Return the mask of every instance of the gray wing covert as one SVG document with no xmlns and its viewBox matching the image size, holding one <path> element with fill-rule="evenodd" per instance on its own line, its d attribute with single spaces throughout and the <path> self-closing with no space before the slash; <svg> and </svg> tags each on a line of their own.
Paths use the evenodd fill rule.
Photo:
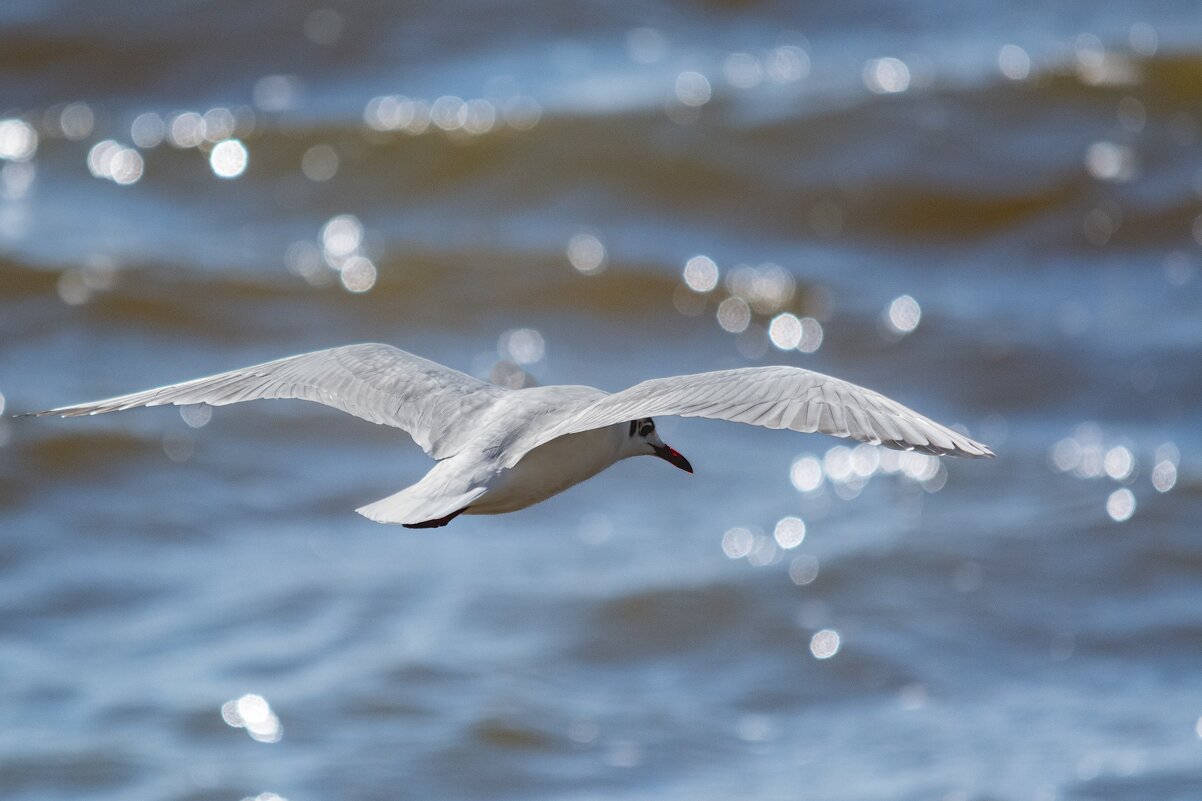
<svg viewBox="0 0 1202 801">
<path fill-rule="evenodd" d="M 439 459 L 455 454 L 471 436 L 474 417 L 506 391 L 500 388 L 389 345 L 366 343 L 306 353 L 189 381 L 89 403 L 60 407 L 36 414 L 43 415 L 77 416 L 98 414 L 147 406 L 205 404 L 217 406 L 258 399 L 301 399 L 324 404 L 369 421 L 404 429 L 430 456 Z"/>
</svg>

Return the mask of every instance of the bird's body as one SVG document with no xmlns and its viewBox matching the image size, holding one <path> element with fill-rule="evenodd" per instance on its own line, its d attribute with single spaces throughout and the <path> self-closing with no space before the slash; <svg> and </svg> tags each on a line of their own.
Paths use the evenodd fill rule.
<svg viewBox="0 0 1202 801">
<path fill-rule="evenodd" d="M 441 526 L 460 514 L 501 514 L 529 507 L 593 476 L 624 458 L 653 454 L 691 473 L 689 461 L 660 440 L 650 416 L 665 414 L 719 418 L 769 427 L 821 432 L 940 455 L 993 456 L 989 449 L 876 393 L 812 371 L 790 367 L 747 368 L 652 380 L 615 394 L 585 386 L 549 386 L 508 391 L 384 344 L 363 344 L 318 351 L 148 391 L 39 413 L 72 416 L 167 404 L 221 405 L 260 398 L 299 398 L 323 403 L 363 418 L 404 429 L 438 462 L 420 481 L 395 494 L 356 510 L 372 520 L 414 527 Z"/>
</svg>

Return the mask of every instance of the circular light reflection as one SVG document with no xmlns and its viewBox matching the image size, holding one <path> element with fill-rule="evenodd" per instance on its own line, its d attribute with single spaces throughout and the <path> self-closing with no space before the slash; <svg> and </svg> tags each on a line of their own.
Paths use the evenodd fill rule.
<svg viewBox="0 0 1202 801">
<path fill-rule="evenodd" d="M 573 236 L 569 241 L 566 251 L 569 261 L 575 269 L 583 274 L 590 275 L 598 274 L 604 271 L 607 265 L 607 255 L 605 247 L 597 237 L 591 234 L 580 233 Z"/>
<path fill-rule="evenodd" d="M 204 121 L 200 114 L 191 111 L 178 114 L 171 120 L 168 130 L 168 137 L 171 144 L 180 149 L 198 147 L 204 140 Z"/>
<path fill-rule="evenodd" d="M 236 121 L 232 112 L 228 108 L 219 107 L 208 110 L 202 117 L 204 138 L 208 141 L 215 143 L 231 137 L 236 129 Z"/>
<path fill-rule="evenodd" d="M 764 72 L 770 80 L 779 83 L 788 83 L 803 80 L 810 72 L 810 59 L 807 53 L 799 47 L 788 45 L 784 45 L 768 51 L 764 58 Z"/>
<path fill-rule="evenodd" d="M 235 700 L 227 701 L 221 708 L 221 716 L 229 726 L 237 728 L 246 728 L 249 735 L 257 741 L 268 743 L 278 742 L 282 736 L 282 727 L 279 720 L 267 702 L 261 695 L 247 694 Z"/>
<path fill-rule="evenodd" d="M 352 215 L 339 215 L 332 218 L 323 226 L 320 237 L 327 264 L 334 269 L 340 269 L 342 262 L 358 250 L 362 242 L 363 228 L 358 218 Z"/>
<path fill-rule="evenodd" d="M 729 333 L 741 333 L 747 329 L 751 320 L 751 311 L 746 301 L 739 297 L 729 297 L 722 301 L 717 310 L 717 318 L 721 327 Z"/>
<path fill-rule="evenodd" d="M 892 301 L 887 311 L 887 321 L 889 325 L 896 333 L 904 335 L 913 331 L 919 324 L 921 317 L 921 309 L 918 303 L 909 295 L 902 295 Z"/>
<path fill-rule="evenodd" d="M 806 455 L 795 460 L 791 466 L 790 475 L 790 481 L 798 491 L 807 493 L 812 492 L 820 488 L 823 482 L 823 470 L 822 463 L 816 456 Z"/>
<path fill-rule="evenodd" d="M 878 94 L 904 93 L 909 87 L 911 79 L 910 71 L 907 65 L 899 59 L 891 57 L 869 60 L 863 70 L 863 81 L 869 90 Z"/>
<path fill-rule="evenodd" d="M 179 407 L 180 416 L 189 427 L 194 428 L 200 428 L 206 425 L 211 421 L 212 415 L 212 407 L 204 403 L 190 405 L 184 405 Z"/>
<path fill-rule="evenodd" d="M 1123 182 L 1131 180 L 1136 174 L 1136 161 L 1135 152 L 1129 147 L 1106 141 L 1100 141 L 1089 146 L 1084 159 L 1086 168 L 1091 176 L 1099 180 L 1115 182 Z"/>
<path fill-rule="evenodd" d="M 77 102 L 67 105 L 62 111 L 59 118 L 59 124 L 64 136 L 69 139 L 77 141 L 85 138 L 91 134 L 93 130 L 95 119 L 94 113 L 88 104 L 83 102 Z"/>
<path fill-rule="evenodd" d="M 318 144 L 306 150 L 302 157 L 301 168 L 304 175 L 310 180 L 316 182 L 324 182 L 333 178 L 339 170 L 340 162 L 337 152 L 330 146 L 326 144 Z"/>
<path fill-rule="evenodd" d="M 367 292 L 375 285 L 378 275 L 377 268 L 371 260 L 363 256 L 355 255 L 347 259 L 342 265 L 340 272 L 340 280 L 345 289 L 353 293 L 360 293 Z"/>
<path fill-rule="evenodd" d="M 1014 44 L 1006 44 L 999 50 L 998 61 L 999 69 L 1006 78 L 1016 81 L 1026 79 L 1030 73 L 1031 64 L 1030 57 L 1024 49 Z"/>
<path fill-rule="evenodd" d="M 806 526 L 803 520 L 794 516 L 790 516 L 780 519 L 774 529 L 774 539 L 780 547 L 787 550 L 795 548 L 803 542 L 806 532 Z"/>
<path fill-rule="evenodd" d="M 1133 492 L 1127 488 L 1122 488 L 1110 493 L 1106 503 L 1106 512 L 1115 522 L 1123 522 L 1131 518 L 1136 508 L 1136 499 Z"/>
<path fill-rule="evenodd" d="M 163 120 L 157 113 L 147 112 L 136 117 L 131 125 L 130 133 L 133 143 L 140 148 L 147 149 L 156 147 L 161 144 L 167 133 L 167 127 Z"/>
<path fill-rule="evenodd" d="M 226 139 L 216 144 L 210 154 L 209 160 L 211 168 L 218 177 L 225 179 L 233 179 L 242 175 L 248 165 L 248 151 L 241 141 L 234 139 Z"/>
<path fill-rule="evenodd" d="M 817 578 L 819 571 L 819 560 L 811 555 L 799 555 L 790 562 L 788 573 L 791 581 L 798 586 L 805 586 L 810 584 Z"/>
<path fill-rule="evenodd" d="M 821 660 L 829 659 L 837 653 L 841 645 L 839 633 L 832 629 L 823 629 L 813 635 L 810 644 L 810 650 L 814 657 Z"/>
<path fill-rule="evenodd" d="M 769 325 L 769 337 L 773 345 L 781 350 L 790 350 L 799 346 L 802 342 L 803 332 L 801 321 L 794 315 L 790 313 L 783 313 L 776 316 Z"/>
<path fill-rule="evenodd" d="M 1118 445 L 1108 450 L 1104 457 L 1103 465 L 1107 476 L 1116 481 L 1124 481 L 1132 475 L 1135 467 L 1135 461 L 1132 452 L 1126 446 Z"/>
<path fill-rule="evenodd" d="M 1158 492 L 1163 493 L 1167 492 L 1173 488 L 1177 481 L 1177 468 L 1174 463 L 1166 459 L 1157 463 L 1152 470 L 1151 479 L 1153 486 Z"/>
<path fill-rule="evenodd" d="M 805 317 L 800 321 L 802 329 L 802 337 L 796 348 L 803 353 L 814 353 L 820 348 L 823 341 L 824 335 L 823 329 L 820 323 L 812 317 Z"/>
<path fill-rule="evenodd" d="M 755 541 L 755 536 L 750 530 L 744 527 L 734 527 L 729 529 L 724 533 L 721 544 L 724 554 L 731 559 L 737 559 L 745 557 L 751 552 Z"/>
<path fill-rule="evenodd" d="M 38 137 L 36 131 L 29 123 L 19 119 L 5 119 L 0 121 L 0 159 L 15 161 L 26 161 L 32 158 L 36 152 L 38 144 Z"/>
<path fill-rule="evenodd" d="M 675 92 L 678 100 L 684 105 L 690 107 L 700 107 L 709 102 L 712 96 L 712 90 L 709 80 L 701 73 L 694 71 L 684 71 L 677 76 L 675 84 Z"/>
<path fill-rule="evenodd" d="M 691 258 L 687 261 L 683 271 L 683 278 L 686 285 L 695 292 L 702 293 L 711 292 L 717 285 L 719 278 L 719 270 L 715 262 L 707 256 L 699 255 Z"/>
<path fill-rule="evenodd" d="M 498 342 L 498 352 L 501 358 L 509 359 L 520 365 L 528 365 L 536 363 L 542 360 L 545 354 L 545 342 L 541 334 L 536 330 L 528 328 L 510 330 L 501 335 Z"/>
</svg>

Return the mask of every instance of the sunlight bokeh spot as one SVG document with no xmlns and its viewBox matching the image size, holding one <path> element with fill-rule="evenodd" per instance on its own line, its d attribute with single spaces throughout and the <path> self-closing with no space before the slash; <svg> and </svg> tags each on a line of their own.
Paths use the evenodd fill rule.
<svg viewBox="0 0 1202 801">
<path fill-rule="evenodd" d="M 461 113 L 462 119 L 462 128 L 466 133 L 474 135 L 482 135 L 492 130 L 496 124 L 497 114 L 496 108 L 489 100 L 476 98 L 467 101 Z"/>
<path fill-rule="evenodd" d="M 155 112 L 147 112 L 139 115 L 133 120 L 130 130 L 131 139 L 136 146 L 143 149 L 148 149 L 156 147 L 162 143 L 167 134 L 167 127 L 162 117 Z"/>
<path fill-rule="evenodd" d="M 578 271 L 586 275 L 594 275 L 603 272 L 607 265 L 607 255 L 605 247 L 597 237 L 588 233 L 578 233 L 569 240 L 566 251 L 569 262 Z"/>
<path fill-rule="evenodd" d="M 509 359 L 519 365 L 528 365 L 537 363 L 544 358 L 545 350 L 545 340 L 539 331 L 529 328 L 521 328 L 508 331 L 500 336 L 498 343 L 498 352 L 501 358 Z"/>
<path fill-rule="evenodd" d="M 1006 78 L 1016 81 L 1023 80 L 1029 76 L 1031 68 L 1031 60 L 1026 51 L 1020 46 L 1012 44 L 1006 44 L 1001 47 L 998 57 L 998 65 L 1001 72 Z"/>
<path fill-rule="evenodd" d="M 316 182 L 324 182 L 333 178 L 339 170 L 340 161 L 338 154 L 329 144 L 317 144 L 306 150 L 302 157 L 301 165 L 302 173 L 310 180 Z"/>
<path fill-rule="evenodd" d="M 1127 488 L 1121 488 L 1111 493 L 1108 497 L 1106 504 L 1106 512 L 1115 522 L 1123 522 L 1131 518 L 1136 509 L 1136 499 L 1133 492 Z"/>
<path fill-rule="evenodd" d="M 707 256 L 697 255 L 687 261 L 683 270 L 683 280 L 688 287 L 695 292 L 706 293 L 713 291 L 717 286 L 719 279 L 719 270 L 715 262 Z"/>
<path fill-rule="evenodd" d="M 1136 175 L 1136 158 L 1134 150 L 1127 146 L 1107 141 L 1092 143 L 1087 149 L 1084 161 L 1087 170 L 1092 177 L 1102 181 L 1123 182 L 1131 180 Z"/>
<path fill-rule="evenodd" d="M 694 71 L 685 71 L 678 75 L 675 82 L 675 91 L 677 99 L 684 105 L 690 107 L 700 107 L 709 102 L 712 96 L 712 89 L 709 80 L 701 73 Z"/>
<path fill-rule="evenodd" d="M 430 120 L 437 127 L 445 131 L 452 131 L 461 128 L 464 122 L 466 105 L 464 100 L 457 96 L 445 95 L 436 99 L 430 106 Z"/>
<path fill-rule="evenodd" d="M 805 51 L 798 47 L 791 45 L 782 45 L 768 51 L 764 57 L 764 73 L 771 80 L 777 83 L 788 83 L 800 81 L 809 75 L 811 67 L 810 57 Z"/>
<path fill-rule="evenodd" d="M 814 634 L 810 643 L 810 650 L 814 657 L 821 660 L 829 659 L 837 654 L 841 645 L 841 639 L 839 633 L 833 629 L 823 629 Z"/>
<path fill-rule="evenodd" d="M 796 348 L 801 344 L 803 336 L 803 330 L 801 322 L 798 317 L 790 313 L 782 313 L 773 318 L 768 329 L 770 340 L 775 347 L 781 350 L 790 350 Z"/>
<path fill-rule="evenodd" d="M 1116 481 L 1124 481 L 1131 476 L 1135 468 L 1135 459 L 1130 449 L 1125 446 L 1119 445 L 1109 449 L 1104 456 L 1104 469 L 1107 476 Z"/>
<path fill-rule="evenodd" d="M 751 311 L 746 301 L 739 297 L 728 297 L 719 304 L 716 314 L 720 326 L 726 331 L 732 333 L 741 333 L 747 329 L 751 320 Z"/>
<path fill-rule="evenodd" d="M 225 702 L 221 709 L 222 718 L 230 727 L 245 728 L 250 736 L 257 741 L 267 743 L 277 743 L 282 737 L 282 727 L 278 718 L 268 703 L 260 694 L 246 694 L 237 699 Z"/>
<path fill-rule="evenodd" d="M 790 481 L 799 492 L 813 492 L 821 487 L 824 477 L 822 462 L 816 456 L 806 455 L 798 458 L 793 462 L 790 471 Z"/>
<path fill-rule="evenodd" d="M 892 301 L 889 306 L 886 313 L 886 321 L 893 332 L 903 336 L 912 332 L 917 328 L 921 318 L 921 308 L 915 299 L 908 295 L 902 295 Z"/>
<path fill-rule="evenodd" d="M 795 548 L 803 542 L 806 532 L 806 526 L 803 520 L 794 516 L 788 516 L 778 521 L 774 529 L 773 535 L 777 545 L 786 550 Z"/>
<path fill-rule="evenodd" d="M 216 144 L 211 151 L 209 159 L 211 168 L 217 177 L 225 179 L 233 179 L 241 176 L 247 167 L 249 159 L 249 155 L 245 146 L 241 141 L 234 139 L 227 139 Z"/>
<path fill-rule="evenodd" d="M 75 102 L 66 106 L 59 115 L 59 126 L 64 136 L 68 139 L 76 141 L 81 140 L 92 134 L 95 122 L 95 114 L 89 105 L 84 102 Z"/>
<path fill-rule="evenodd" d="M 724 533 L 721 543 L 722 550 L 729 559 L 736 559 L 745 557 L 751 552 L 754 545 L 755 537 L 751 531 L 744 527 L 732 527 Z"/>
<path fill-rule="evenodd" d="M 819 572 L 819 560 L 811 555 L 799 555 L 791 560 L 788 569 L 789 578 L 796 586 L 807 586 L 816 580 Z"/>
<path fill-rule="evenodd" d="M 207 111 L 202 118 L 204 139 L 211 143 L 216 143 L 232 137 L 236 128 L 236 121 L 234 115 L 229 109 L 222 107 L 217 107 Z"/>
<path fill-rule="evenodd" d="M 327 262 L 332 268 L 339 269 L 342 262 L 360 249 L 364 233 L 362 225 L 356 216 L 350 215 L 338 215 L 326 222 L 321 231 L 321 240 L 324 254 Z"/>
<path fill-rule="evenodd" d="M 911 73 L 905 62 L 893 57 L 886 57 L 868 61 L 865 65 L 862 76 L 864 83 L 869 90 L 878 94 L 888 94 L 905 92 L 909 88 L 911 80 Z"/>
<path fill-rule="evenodd" d="M 1157 462 L 1152 471 L 1151 476 L 1151 481 L 1153 486 L 1158 492 L 1163 493 L 1167 492 L 1175 486 L 1177 481 L 1177 468 L 1175 464 L 1166 459 Z"/>
<path fill-rule="evenodd" d="M 811 317 L 805 317 L 800 320 L 802 333 L 801 338 L 797 346 L 798 350 L 803 353 L 814 353 L 821 347 L 824 337 L 823 327 L 818 321 Z"/>
<path fill-rule="evenodd" d="M 378 273 L 376 266 L 369 258 L 361 255 L 352 255 L 341 266 L 339 277 L 341 283 L 346 290 L 353 293 L 364 293 L 373 288 L 377 281 Z"/>
<path fill-rule="evenodd" d="M 11 118 L 0 120 L 0 159 L 12 161 L 27 161 L 35 155 L 38 145 L 38 136 L 36 130 L 28 123 L 20 119 Z"/>
<path fill-rule="evenodd" d="M 212 407 L 204 403 L 199 404 L 183 405 L 179 407 L 180 416 L 187 425 L 192 428 L 200 428 L 206 425 L 211 421 L 212 415 Z"/>
<path fill-rule="evenodd" d="M 172 118 L 168 127 L 168 139 L 173 146 L 182 149 L 198 147 L 204 140 L 204 124 L 203 117 L 196 112 L 188 111 L 177 114 Z"/>
</svg>

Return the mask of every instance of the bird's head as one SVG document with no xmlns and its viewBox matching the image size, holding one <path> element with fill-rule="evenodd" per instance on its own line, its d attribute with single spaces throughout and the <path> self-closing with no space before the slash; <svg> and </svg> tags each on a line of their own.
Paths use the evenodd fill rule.
<svg viewBox="0 0 1202 801">
<path fill-rule="evenodd" d="M 629 447 L 637 455 L 654 455 L 689 473 L 694 472 L 690 463 L 683 455 L 663 442 L 656 431 L 654 422 L 650 417 L 630 421 L 628 433 Z"/>
</svg>

